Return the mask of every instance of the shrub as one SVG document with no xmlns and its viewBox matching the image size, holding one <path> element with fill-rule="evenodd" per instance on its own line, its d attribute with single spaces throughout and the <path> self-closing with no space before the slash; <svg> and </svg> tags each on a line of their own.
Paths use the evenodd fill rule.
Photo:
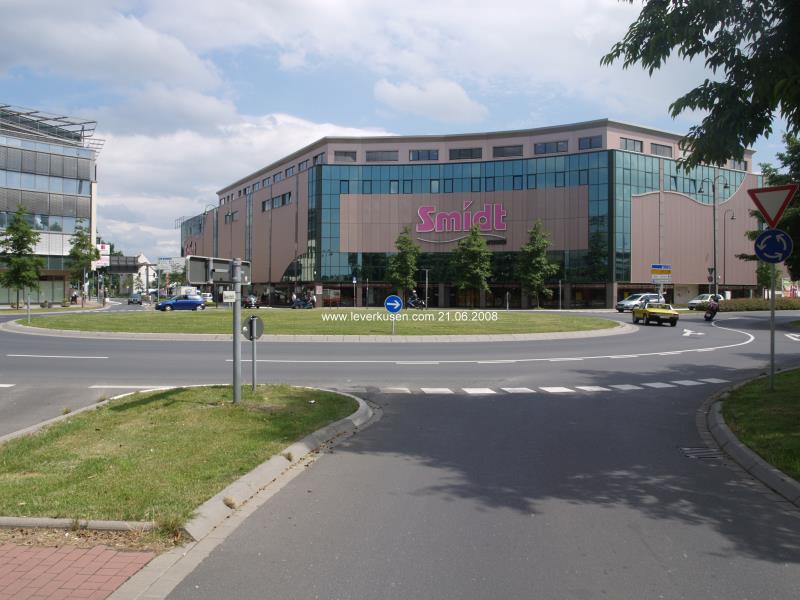
<svg viewBox="0 0 800 600">
<path fill-rule="evenodd" d="M 762 311 L 770 309 L 769 299 L 761 298 L 741 298 L 739 299 L 724 300 L 719 303 L 720 312 L 753 311 Z M 788 298 L 776 297 L 775 302 L 775 310 L 800 310 L 800 299 L 796 298 Z M 708 303 L 704 303 L 697 306 L 697 311 L 706 311 Z"/>
</svg>

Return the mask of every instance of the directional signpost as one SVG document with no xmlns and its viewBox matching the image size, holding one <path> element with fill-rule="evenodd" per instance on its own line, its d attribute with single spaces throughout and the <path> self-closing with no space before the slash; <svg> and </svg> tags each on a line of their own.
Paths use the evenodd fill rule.
<svg viewBox="0 0 800 600">
<path fill-rule="evenodd" d="M 659 295 L 663 297 L 663 285 L 672 283 L 672 266 L 668 264 L 651 264 L 650 271 L 651 269 L 651 283 L 659 286 Z"/>
<path fill-rule="evenodd" d="M 770 305 L 770 391 L 774 391 L 774 376 L 775 366 L 774 362 L 775 326 L 775 264 L 785 261 L 792 253 L 793 246 L 791 238 L 786 232 L 776 228 L 783 213 L 791 201 L 798 189 L 798 184 L 786 185 L 752 189 L 747 192 L 770 228 L 761 233 L 755 241 L 755 253 L 760 260 L 771 264 Z"/>
<path fill-rule="evenodd" d="M 403 302 L 402 298 L 396 295 L 391 295 L 386 298 L 384 302 L 384 306 L 390 314 L 395 314 L 402 310 L 403 306 Z M 396 320 L 392 318 L 392 335 L 395 335 Z"/>
</svg>

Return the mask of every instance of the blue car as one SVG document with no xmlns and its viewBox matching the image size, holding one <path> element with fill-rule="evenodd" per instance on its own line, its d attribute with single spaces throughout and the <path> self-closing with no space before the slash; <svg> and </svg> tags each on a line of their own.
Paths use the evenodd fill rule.
<svg viewBox="0 0 800 600">
<path fill-rule="evenodd" d="M 181 310 L 205 310 L 205 303 L 202 297 L 198 295 L 179 295 L 158 303 L 155 308 L 158 310 L 164 311 Z"/>
</svg>

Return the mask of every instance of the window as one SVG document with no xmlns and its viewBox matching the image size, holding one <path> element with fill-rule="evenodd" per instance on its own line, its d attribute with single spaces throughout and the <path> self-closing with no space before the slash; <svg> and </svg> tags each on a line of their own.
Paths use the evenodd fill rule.
<svg viewBox="0 0 800 600">
<path fill-rule="evenodd" d="M 642 153 L 643 151 L 643 142 L 640 140 L 631 139 L 627 138 L 620 138 L 620 149 L 630 151 Z"/>
<path fill-rule="evenodd" d="M 403 194 L 411 194 L 412 192 L 412 180 L 403 180 Z"/>
<path fill-rule="evenodd" d="M 289 167 L 285 170 L 285 175 L 286 177 L 290 177 L 294 175 L 295 167 L 293 166 Z"/>
<path fill-rule="evenodd" d="M 252 189 L 254 193 L 260 189 L 260 185 L 261 185 L 260 181 L 256 181 L 253 185 Z"/>
<path fill-rule="evenodd" d="M 370 180 L 363 180 L 362 183 L 362 194 L 371 194 L 372 192 L 372 181 Z"/>
<path fill-rule="evenodd" d="M 446 178 L 448 179 L 444 179 L 444 193 L 452 193 L 453 191 L 453 179 L 451 178 Z"/>
<path fill-rule="evenodd" d="M 534 146 L 534 153 L 537 154 L 564 153 L 568 151 L 568 143 L 565 139 L 561 141 L 557 141 L 537 143 Z"/>
<path fill-rule="evenodd" d="M 671 158 L 672 156 L 672 147 L 666 145 L 651 143 L 651 154 L 659 156 Z"/>
<path fill-rule="evenodd" d="M 748 166 L 748 162 L 746 161 L 731 160 L 731 168 L 735 170 L 746 171 L 747 171 Z"/>
<path fill-rule="evenodd" d="M 357 162 L 357 151 L 334 151 L 334 162 Z"/>
<path fill-rule="evenodd" d="M 430 183 L 430 190 L 432 194 L 438 194 L 440 190 L 440 180 L 436 179 L 437 180 L 431 180 Z"/>
<path fill-rule="evenodd" d="M 513 189 L 515 190 L 519 190 L 523 189 L 522 182 L 522 176 L 520 175 L 514 175 L 513 178 Z"/>
<path fill-rule="evenodd" d="M 314 165 L 325 164 L 325 151 L 314 156 L 312 160 L 313 164 Z"/>
<path fill-rule="evenodd" d="M 308 169 L 309 165 L 309 160 L 307 159 L 302 161 L 298 164 L 298 172 L 302 172 Z"/>
<path fill-rule="evenodd" d="M 438 150 L 409 150 L 409 161 L 438 161 Z"/>
<path fill-rule="evenodd" d="M 579 150 L 585 150 L 598 148 L 602 147 L 602 135 L 595 135 L 597 136 L 583 137 L 579 138 Z"/>
<path fill-rule="evenodd" d="M 263 187 L 267 187 L 267 186 L 271 185 L 271 177 L 267 177 L 263 179 L 262 182 Z"/>
<path fill-rule="evenodd" d="M 459 149 L 449 149 L 449 160 L 467 160 L 482 159 L 482 148 L 461 148 Z"/>
<path fill-rule="evenodd" d="M 399 192 L 399 184 L 398 180 L 390 180 L 390 184 L 389 191 L 390 194 L 398 194 Z"/>
<path fill-rule="evenodd" d="M 262 200 L 261 207 L 262 212 L 265 212 L 271 209 L 272 199 L 268 199 L 263 201 Z"/>
<path fill-rule="evenodd" d="M 383 150 L 381 151 L 366 151 L 366 162 L 377 162 L 398 161 L 398 150 Z"/>
<path fill-rule="evenodd" d="M 494 177 L 486 177 L 485 180 L 485 191 L 488 192 L 494 192 L 495 190 L 495 181 Z"/>
<path fill-rule="evenodd" d="M 273 182 L 276 183 L 282 180 L 283 180 L 283 173 L 281 172 L 277 172 L 279 173 L 275 173 L 273 177 Z"/>
<path fill-rule="evenodd" d="M 241 188 L 239 191 L 238 189 L 238 197 L 241 197 L 242 193 L 242 192 Z"/>
<path fill-rule="evenodd" d="M 478 177 L 472 177 L 471 180 L 471 192 L 480 192 L 481 190 L 481 179 Z"/>
<path fill-rule="evenodd" d="M 521 157 L 523 153 L 523 145 L 513 145 L 511 146 L 499 146 L 493 147 L 493 158 L 516 157 Z"/>
<path fill-rule="evenodd" d="M 339 193 L 342 194 L 349 194 L 349 180 L 340 180 L 340 188 Z"/>
</svg>

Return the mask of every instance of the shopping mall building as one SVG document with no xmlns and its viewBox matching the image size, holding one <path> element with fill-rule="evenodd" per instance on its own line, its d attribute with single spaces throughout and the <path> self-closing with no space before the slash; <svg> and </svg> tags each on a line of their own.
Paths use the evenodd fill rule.
<svg viewBox="0 0 800 600">
<path fill-rule="evenodd" d="M 0 104 L 0 230 L 4 230 L 20 204 L 25 208 L 30 225 L 39 233 L 39 241 L 34 251 L 43 259 L 42 275 L 38 290 L 31 290 L 31 301 L 36 303 L 46 301 L 60 302 L 67 298 L 70 286 L 67 258 L 71 245 L 70 239 L 78 222 L 90 231 L 91 239 L 95 239 L 96 221 L 96 172 L 95 161 L 103 141 L 93 138 L 96 122 Z M 0 286 L 0 305 L 16 301 L 16 291 Z"/>
<path fill-rule="evenodd" d="M 653 290 L 651 264 L 671 264 L 673 283 L 666 288 L 670 300 L 681 303 L 708 289 L 715 245 L 719 289 L 735 296 L 749 295 L 755 288 L 755 264 L 734 258 L 738 254 L 753 252 L 745 233 L 756 228 L 747 189 L 759 186 L 759 177 L 751 173 L 752 151 L 720 168 L 702 166 L 686 173 L 677 168 L 680 135 L 604 119 L 574 124 L 508 132 L 406 137 L 324 138 L 222 188 L 216 206 L 182 222 L 182 254 L 246 259 L 252 262 L 252 291 L 279 305 L 295 290 L 322 286 L 326 301 L 375 306 L 388 294 L 387 264 L 399 233 L 407 227 L 422 251 L 418 281 L 420 294 L 426 287 L 431 306 L 528 306 L 516 276 L 516 256 L 534 222 L 541 219 L 551 238 L 550 259 L 561 267 L 551 283 L 555 293 L 550 303 L 568 307 L 609 306 L 627 292 Z M 493 255 L 490 292 L 458 291 L 455 286 L 449 254 L 472 226 L 477 224 Z"/>
</svg>

